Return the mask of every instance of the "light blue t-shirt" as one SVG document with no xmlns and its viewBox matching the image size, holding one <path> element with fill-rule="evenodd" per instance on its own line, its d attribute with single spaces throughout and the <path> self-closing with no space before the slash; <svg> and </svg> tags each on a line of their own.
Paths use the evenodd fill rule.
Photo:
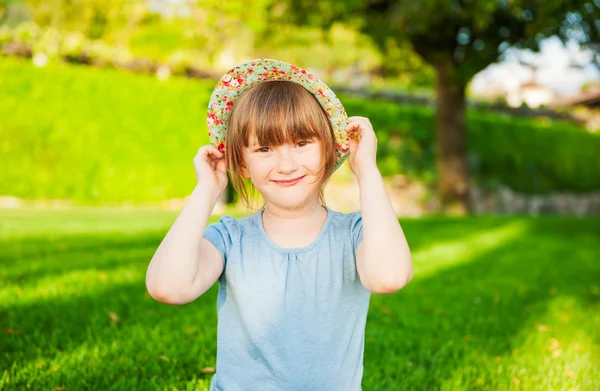
<svg viewBox="0 0 600 391">
<path fill-rule="evenodd" d="M 328 209 L 328 216 L 317 239 L 307 247 L 288 249 L 279 247 L 267 236 L 262 223 L 262 209 L 253 215 L 237 220 L 229 216 L 222 217 L 219 223 L 208 225 L 203 235 L 220 251 L 225 263 L 224 272 L 218 279 L 219 289 L 217 301 L 218 324 L 216 372 L 212 379 L 210 391 L 360 391 L 363 371 L 364 334 L 370 295 L 360 282 L 355 263 L 357 246 L 362 239 L 362 220 L 360 212 L 346 214 Z"/>
</svg>

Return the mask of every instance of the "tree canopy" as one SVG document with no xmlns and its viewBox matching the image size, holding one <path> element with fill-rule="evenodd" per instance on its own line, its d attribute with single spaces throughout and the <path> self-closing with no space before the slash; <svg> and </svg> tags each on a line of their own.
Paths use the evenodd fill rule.
<svg viewBox="0 0 600 391">
<path fill-rule="evenodd" d="M 409 42 L 416 53 L 429 63 L 452 62 L 457 68 L 457 77 L 466 82 L 482 69 L 496 60 L 506 50 L 511 47 L 536 49 L 543 38 L 556 35 L 565 40 L 573 40 L 599 54 L 600 14 L 600 1 L 566 0 L 428 0 L 414 2 L 391 0 L 366 0 L 328 1 L 288 0 L 286 11 L 280 10 L 275 15 L 295 23 L 327 26 L 336 21 L 343 20 L 356 25 L 371 37 L 385 50 L 390 38 L 398 42 Z"/>
</svg>

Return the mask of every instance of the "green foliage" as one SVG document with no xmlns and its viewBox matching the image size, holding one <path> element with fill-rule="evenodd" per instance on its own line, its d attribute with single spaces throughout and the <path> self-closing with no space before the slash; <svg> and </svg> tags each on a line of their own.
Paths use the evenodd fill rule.
<svg viewBox="0 0 600 391">
<path fill-rule="evenodd" d="M 7 4 L 7 0 L 0 0 L 0 22 L 4 19 L 6 12 Z"/>
<path fill-rule="evenodd" d="M 2 46 L 7 43 L 11 42 L 13 39 L 11 30 L 4 26 L 0 26 L 0 46 Z"/>
<path fill-rule="evenodd" d="M 14 29 L 13 35 L 13 39 L 17 42 L 31 45 L 33 46 L 40 38 L 42 34 L 42 29 L 36 24 L 31 22 L 27 22 L 19 25 Z"/>
<path fill-rule="evenodd" d="M 134 55 L 143 57 L 147 57 L 159 60 L 164 60 L 177 48 L 191 48 L 195 45 L 192 38 L 186 37 L 184 32 L 180 25 L 176 21 L 170 22 L 166 22 L 158 21 L 158 23 L 148 24 L 141 25 L 132 35 L 128 45 Z"/>
<path fill-rule="evenodd" d="M 381 65 L 381 58 L 374 44 L 366 37 L 359 34 L 356 30 L 341 24 L 333 24 L 328 30 L 324 31 L 316 28 L 306 27 L 299 27 L 291 25 L 277 25 L 277 33 L 257 42 L 257 51 L 275 58 L 308 68 L 315 68 L 331 74 L 336 70 L 354 67 L 359 72 L 366 72 Z"/>
<path fill-rule="evenodd" d="M 528 193 L 546 193 L 555 191 L 585 192 L 600 190 L 600 134 L 591 134 L 571 124 L 542 119 L 536 120 L 519 120 L 506 116 L 491 116 L 484 113 L 470 112 L 468 119 L 468 138 L 470 146 L 471 173 L 482 182 L 492 184 L 499 181 L 514 189 Z"/>
<path fill-rule="evenodd" d="M 26 0 L 0 0 L 0 25 L 5 25 L 14 26 L 28 20 Z"/>
<path fill-rule="evenodd" d="M 0 193 L 26 198 L 47 198 L 70 199 L 84 203 L 119 202 L 126 200 L 136 202 L 188 196 L 195 182 L 192 159 L 199 147 L 208 142 L 205 114 L 214 82 L 179 79 L 161 82 L 154 77 L 107 69 L 97 69 L 62 65 L 39 69 L 18 60 L 3 57 L 0 61 L 0 89 L 4 92 L 0 102 L 0 117 L 5 119 L 0 130 L 0 147 L 7 169 L 0 170 Z M 600 189 L 598 160 L 600 137 L 583 131 L 574 125 L 558 122 L 544 122 L 503 117 L 497 114 L 471 111 L 468 118 L 472 170 L 481 182 L 510 184 L 517 191 L 537 193 L 555 190 L 590 191 Z M 401 173 L 432 183 L 436 181 L 433 110 L 429 108 L 340 96 L 349 114 L 370 117 L 379 137 L 378 164 L 385 175 Z"/>
<path fill-rule="evenodd" d="M 94 0 L 79 2 L 64 0 L 27 0 L 31 22 L 26 24 L 26 29 L 37 29 L 25 43 L 36 46 L 36 53 L 47 51 L 46 55 L 52 58 L 56 51 L 52 45 L 36 42 L 47 30 L 62 35 L 75 33 L 94 44 L 126 48 L 134 56 L 169 63 L 180 69 L 190 68 L 225 69 L 248 58 L 257 57 L 276 58 L 332 74 L 337 71 L 370 73 L 390 79 L 399 78 L 396 82 L 411 88 L 413 84 L 430 87 L 432 83 L 432 69 L 413 53 L 406 44 L 388 43 L 387 52 L 382 55 L 369 37 L 360 33 L 356 23 L 333 23 L 324 30 L 312 27 L 299 27 L 286 22 L 278 22 L 268 16 L 285 10 L 282 3 L 266 0 L 249 2 L 238 0 L 224 2 L 219 0 L 175 2 L 114 1 Z M 101 63 L 112 64 L 108 58 Z"/>
<path fill-rule="evenodd" d="M 430 89 L 435 85 L 436 76 L 433 68 L 425 62 L 413 51 L 409 42 L 397 42 L 392 38 L 388 38 L 385 44 L 385 47 L 382 53 L 383 60 L 381 64 L 382 72 L 386 82 L 394 82 L 394 78 L 398 79 L 403 82 L 409 89 L 423 87 Z"/>
<path fill-rule="evenodd" d="M 588 192 L 600 190 L 600 159 L 600 135 L 586 132 L 583 128 L 566 122 L 543 119 L 536 120 L 516 118 L 496 113 L 470 110 L 467 115 L 468 154 L 471 173 L 477 181 L 486 186 L 505 184 L 519 192 L 537 194 L 558 191 Z M 378 165 L 384 175 L 392 175 L 399 172 L 433 183 L 438 181 L 435 166 L 436 152 L 434 112 L 431 108 L 397 104 L 388 102 L 341 97 L 349 114 L 369 117 L 378 135 Z"/>
<path fill-rule="evenodd" d="M 182 49 L 201 49 L 211 64 L 224 50 L 232 50 L 241 58 L 248 56 L 254 47 L 255 35 L 261 33 L 265 28 L 265 10 L 272 0 L 248 1 L 237 0 L 223 1 L 218 0 L 174 2 L 150 2 L 142 0 L 87 0 L 83 2 L 66 0 L 27 0 L 33 21 L 43 29 L 54 28 L 64 32 L 80 32 L 91 40 L 102 39 L 108 43 L 130 46 L 134 54 L 158 60 L 164 60 L 173 52 Z"/>
<path fill-rule="evenodd" d="M 101 70 L 72 66 L 51 67 L 38 69 L 13 59 L 1 58 L 0 63 L 0 118 L 4 119 L 0 128 L 0 145 L 6 169 L 0 170 L 0 194 L 9 194 L 26 198 L 68 198 L 85 202 L 136 200 L 151 200 L 182 196 L 190 192 L 194 182 L 192 159 L 200 145 L 208 143 L 206 124 L 206 107 L 214 84 L 182 79 L 162 83 L 153 77 L 115 70 Z"/>
<path fill-rule="evenodd" d="M 400 173 L 419 178 L 429 183 L 434 182 L 437 178 L 435 171 L 434 126 L 433 113 L 430 108 L 410 105 L 400 105 L 390 102 L 346 97 L 342 94 L 340 97 L 349 115 L 363 116 L 368 117 L 373 125 L 378 137 L 378 165 L 383 175 L 388 176 Z"/>
<path fill-rule="evenodd" d="M 401 220 L 412 251 L 415 275 L 409 286 L 390 296 L 372 296 L 366 325 L 363 389 L 368 390 L 529 390 L 594 390 L 600 382 L 600 294 L 597 249 L 600 220 L 587 218 L 479 218 Z M 215 368 L 217 323 L 216 286 L 192 303 L 180 307 L 158 303 L 147 295 L 143 279 L 150 259 L 176 217 L 177 212 L 96 208 L 61 211 L 0 210 L 0 331 L 0 390 L 69 390 L 207 390 L 212 374 L 203 368 Z"/>
<path fill-rule="evenodd" d="M 144 0 L 88 0 L 84 1 L 58 0 L 27 0 L 32 19 L 35 23 L 44 28 L 51 27 L 64 31 L 76 31 L 81 32 L 91 39 L 111 37 L 116 38 L 115 32 L 126 32 L 146 17 L 149 10 Z"/>
</svg>

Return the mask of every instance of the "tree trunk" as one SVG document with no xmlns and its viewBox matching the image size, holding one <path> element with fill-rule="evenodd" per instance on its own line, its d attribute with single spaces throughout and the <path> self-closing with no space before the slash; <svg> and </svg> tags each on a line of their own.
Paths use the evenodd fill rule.
<svg viewBox="0 0 600 391">
<path fill-rule="evenodd" d="M 439 177 L 438 190 L 442 208 L 446 212 L 457 215 L 464 215 L 470 213 L 469 194 L 469 181 L 466 154 L 465 99 L 466 84 L 456 74 L 456 69 L 451 62 L 435 64 L 437 74 L 436 125 L 437 157 L 437 165 Z"/>
</svg>

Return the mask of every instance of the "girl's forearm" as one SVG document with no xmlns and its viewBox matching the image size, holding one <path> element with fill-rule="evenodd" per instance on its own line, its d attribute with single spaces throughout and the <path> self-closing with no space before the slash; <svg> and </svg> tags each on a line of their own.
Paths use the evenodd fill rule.
<svg viewBox="0 0 600 391">
<path fill-rule="evenodd" d="M 409 247 L 388 195 L 381 175 L 377 167 L 373 165 L 362 168 L 357 178 L 359 183 L 360 199 L 363 227 L 363 277 L 369 285 L 376 287 L 384 287 L 389 290 L 397 290 L 403 287 L 412 277 L 412 260 Z"/>
<path fill-rule="evenodd" d="M 158 247 L 148 267 L 146 278 L 146 285 L 149 292 L 158 292 L 162 295 L 168 295 L 177 296 L 188 289 L 191 285 L 198 271 L 198 262 L 200 255 L 200 245 L 206 225 L 219 196 L 218 192 L 212 190 L 205 187 L 196 186 L 181 212 Z"/>
</svg>

